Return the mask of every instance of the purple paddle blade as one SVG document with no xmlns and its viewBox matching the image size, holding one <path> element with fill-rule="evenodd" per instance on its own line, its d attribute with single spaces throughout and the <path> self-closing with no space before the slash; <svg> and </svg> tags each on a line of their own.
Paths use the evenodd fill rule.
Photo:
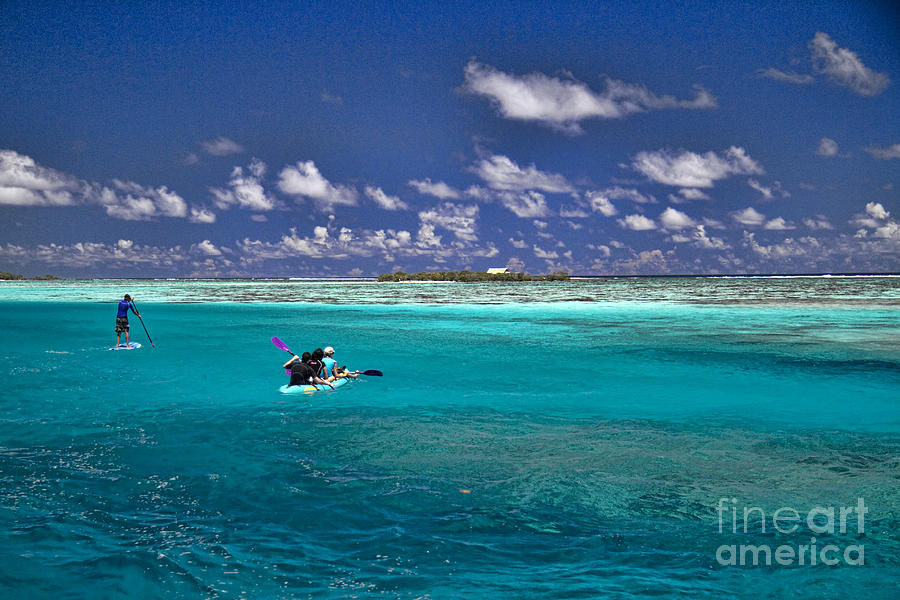
<svg viewBox="0 0 900 600">
<path fill-rule="evenodd" d="M 281 341 L 278 337 L 272 337 L 271 341 L 274 345 L 280 349 L 290 353 L 292 352 L 290 350 L 285 343 Z"/>
</svg>

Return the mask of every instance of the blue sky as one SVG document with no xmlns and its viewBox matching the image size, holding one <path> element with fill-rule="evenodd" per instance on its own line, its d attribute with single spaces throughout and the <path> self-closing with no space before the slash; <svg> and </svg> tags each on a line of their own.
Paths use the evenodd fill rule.
<svg viewBox="0 0 900 600">
<path fill-rule="evenodd" d="M 75 276 L 336 276 L 504 266 L 531 273 L 624 274 L 854 272 L 900 272 L 900 13 L 890 2 L 561 2 L 269 3 L 192 6 L 165 3 L 7 2 L 0 14 L 0 270 Z"/>
</svg>

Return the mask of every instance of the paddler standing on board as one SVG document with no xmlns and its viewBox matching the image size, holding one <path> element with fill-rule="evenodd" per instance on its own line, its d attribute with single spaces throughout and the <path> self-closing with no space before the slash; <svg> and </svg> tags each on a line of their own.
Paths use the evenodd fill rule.
<svg viewBox="0 0 900 600">
<path fill-rule="evenodd" d="M 136 309 L 132 302 L 132 298 L 129 294 L 125 294 L 123 300 L 118 301 L 118 311 L 116 319 L 116 325 L 115 330 L 117 334 L 116 347 L 119 347 L 121 333 L 124 332 L 126 337 L 126 342 L 125 346 L 129 347 L 129 331 L 128 310 L 130 309 L 140 318 L 141 316 Z"/>
</svg>

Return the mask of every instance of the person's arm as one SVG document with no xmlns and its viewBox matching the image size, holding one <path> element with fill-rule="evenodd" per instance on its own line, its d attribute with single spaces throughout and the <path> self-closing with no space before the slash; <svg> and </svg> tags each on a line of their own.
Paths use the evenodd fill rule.
<svg viewBox="0 0 900 600">
<path fill-rule="evenodd" d="M 327 380 L 323 379 L 316 374 L 313 378 L 314 382 L 321 385 L 326 385 L 334 389 L 331 383 Z"/>
<path fill-rule="evenodd" d="M 300 360 L 300 357 L 296 355 L 295 354 L 292 358 L 283 365 L 283 368 L 288 369 L 295 361 Z"/>
<path fill-rule="evenodd" d="M 137 310 L 133 302 L 129 301 L 129 306 L 134 314 L 140 318 L 141 318 L 141 316 Z"/>
</svg>

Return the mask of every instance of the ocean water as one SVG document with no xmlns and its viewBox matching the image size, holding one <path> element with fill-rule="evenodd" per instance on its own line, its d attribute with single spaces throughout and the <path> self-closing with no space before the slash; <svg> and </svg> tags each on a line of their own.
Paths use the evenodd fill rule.
<svg viewBox="0 0 900 600">
<path fill-rule="evenodd" d="M 0 593 L 4 598 L 783 598 L 896 598 L 900 561 L 900 277 L 796 278 L 625 278 L 513 284 L 380 284 L 369 281 L 114 281 L 2 282 L 0 289 Z M 296 397 L 278 394 L 287 355 L 269 341 L 276 335 L 297 352 L 332 344 L 339 364 L 383 371 L 385 377 L 363 377 L 340 390 Z M 115 301 L 126 292 L 134 295 L 155 349 L 137 318 L 131 316 L 131 340 L 144 344 L 140 350 L 113 353 Z M 789 548 L 796 558 L 760 564 L 730 564 L 730 547 Z M 776 530 L 771 517 L 781 509 L 783 531 Z"/>
</svg>

